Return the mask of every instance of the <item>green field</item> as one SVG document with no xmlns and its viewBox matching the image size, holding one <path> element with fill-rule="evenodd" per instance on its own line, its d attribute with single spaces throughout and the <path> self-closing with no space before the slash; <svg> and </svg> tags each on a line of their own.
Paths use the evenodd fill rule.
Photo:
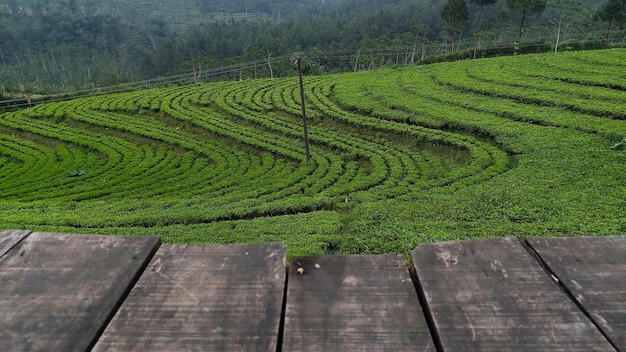
<svg viewBox="0 0 626 352">
<path fill-rule="evenodd" d="M 305 78 L 312 160 L 305 163 L 298 86 L 296 78 L 195 84 L 99 96 L 46 104 L 0 115 L 0 229 L 20 228 L 72 233 L 160 235 L 165 242 L 200 243 L 285 242 L 291 255 L 327 253 L 407 253 L 421 242 L 502 236 L 618 235 L 626 233 L 626 153 L 620 144 L 626 136 L 626 50 L 615 50 L 506 57 Z"/>
</svg>

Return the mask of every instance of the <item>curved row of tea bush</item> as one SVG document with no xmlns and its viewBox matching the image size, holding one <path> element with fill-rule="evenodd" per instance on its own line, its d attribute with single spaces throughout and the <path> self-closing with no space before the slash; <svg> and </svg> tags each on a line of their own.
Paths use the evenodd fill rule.
<svg viewBox="0 0 626 352">
<path fill-rule="evenodd" d="M 75 232 L 159 234 L 168 242 L 229 242 L 281 240 L 295 247 L 292 253 L 409 251 L 417 242 L 470 236 L 617 233 L 624 230 L 624 153 L 619 147 L 626 135 L 625 76 L 615 67 L 624 67 L 625 50 L 521 56 L 305 78 L 306 113 L 309 120 L 310 162 L 305 160 L 298 80 L 284 79 L 204 83 L 105 95 L 39 105 L 26 110 L 0 114 L 0 228 L 29 228 Z"/>
</svg>

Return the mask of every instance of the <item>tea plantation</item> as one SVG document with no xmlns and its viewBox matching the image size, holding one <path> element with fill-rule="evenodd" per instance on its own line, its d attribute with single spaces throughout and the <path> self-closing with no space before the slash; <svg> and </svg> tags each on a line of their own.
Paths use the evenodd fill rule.
<svg viewBox="0 0 626 352">
<path fill-rule="evenodd" d="M 304 78 L 312 161 L 305 162 L 297 78 L 206 83 L 111 94 L 38 105 L 28 109 L 0 114 L 0 227 L 76 233 L 160 235 L 165 242 L 198 243 L 285 242 L 291 255 L 326 253 L 407 253 L 421 242 L 504 236 L 618 235 L 626 232 L 626 50 L 611 50 L 506 57 Z"/>
</svg>

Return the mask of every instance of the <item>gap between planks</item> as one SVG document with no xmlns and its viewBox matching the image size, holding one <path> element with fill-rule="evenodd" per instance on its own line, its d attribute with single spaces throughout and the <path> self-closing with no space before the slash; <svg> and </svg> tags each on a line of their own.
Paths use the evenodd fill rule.
<svg viewBox="0 0 626 352">
<path fill-rule="evenodd" d="M 429 306 L 421 283 L 418 276 L 415 267 L 412 257 L 408 269 L 417 295 L 424 316 L 426 320 L 427 326 L 434 344 L 434 346 L 437 352 L 445 352 L 438 332 L 436 326 L 431 310 Z"/>
<path fill-rule="evenodd" d="M 101 327 L 97 332 L 94 338 L 90 343 L 86 351 L 91 351 L 100 339 L 111 322 L 116 315 L 119 310 L 128 297 L 130 293 L 146 270 L 149 264 L 152 260 L 154 256 L 162 244 L 160 237 L 157 242 L 145 259 L 141 264 L 139 269 L 133 277 L 118 301 L 113 308 L 110 313 L 107 317 L 104 323 Z"/>
<path fill-rule="evenodd" d="M 576 305 L 597 329 L 608 342 L 616 351 L 620 351 L 620 349 L 608 335 L 604 330 L 602 326 L 583 304 L 577 299 L 574 294 L 563 282 L 562 278 L 558 277 L 557 273 L 553 270 L 537 251 L 533 248 L 528 238 L 520 239 L 519 240 L 522 246 L 527 250 L 530 255 L 543 269 L 546 273 L 572 302 Z"/>
</svg>

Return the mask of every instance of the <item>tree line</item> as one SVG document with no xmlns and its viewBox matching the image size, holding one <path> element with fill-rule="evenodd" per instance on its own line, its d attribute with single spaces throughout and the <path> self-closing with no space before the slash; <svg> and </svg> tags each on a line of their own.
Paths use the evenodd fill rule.
<svg viewBox="0 0 626 352">
<path fill-rule="evenodd" d="M 626 20 L 626 0 L 422 0 L 351 0 L 299 1 L 243 0 L 239 1 L 171 0 L 150 1 L 146 0 L 25 0 L 19 3 L 15 0 L 0 0 L 0 93 L 7 97 L 22 93 L 50 93 L 93 88 L 189 72 L 198 73 L 243 62 L 260 62 L 249 70 L 239 73 L 239 77 L 281 76 L 295 73 L 288 64 L 271 66 L 272 57 L 299 51 L 318 52 L 316 62 L 307 66 L 308 73 L 316 73 L 364 69 L 376 66 L 423 61 L 427 48 L 436 48 L 438 54 L 458 55 L 467 46 L 474 48 L 474 56 L 484 55 L 486 46 L 504 46 L 512 50 L 535 41 L 550 42 L 553 47 L 573 45 L 571 39 L 596 43 L 608 39 L 611 33 L 619 33 Z M 350 55 L 327 55 L 323 53 L 345 52 L 347 48 L 355 48 Z M 383 58 L 370 53 L 375 49 L 386 53 Z"/>
</svg>

